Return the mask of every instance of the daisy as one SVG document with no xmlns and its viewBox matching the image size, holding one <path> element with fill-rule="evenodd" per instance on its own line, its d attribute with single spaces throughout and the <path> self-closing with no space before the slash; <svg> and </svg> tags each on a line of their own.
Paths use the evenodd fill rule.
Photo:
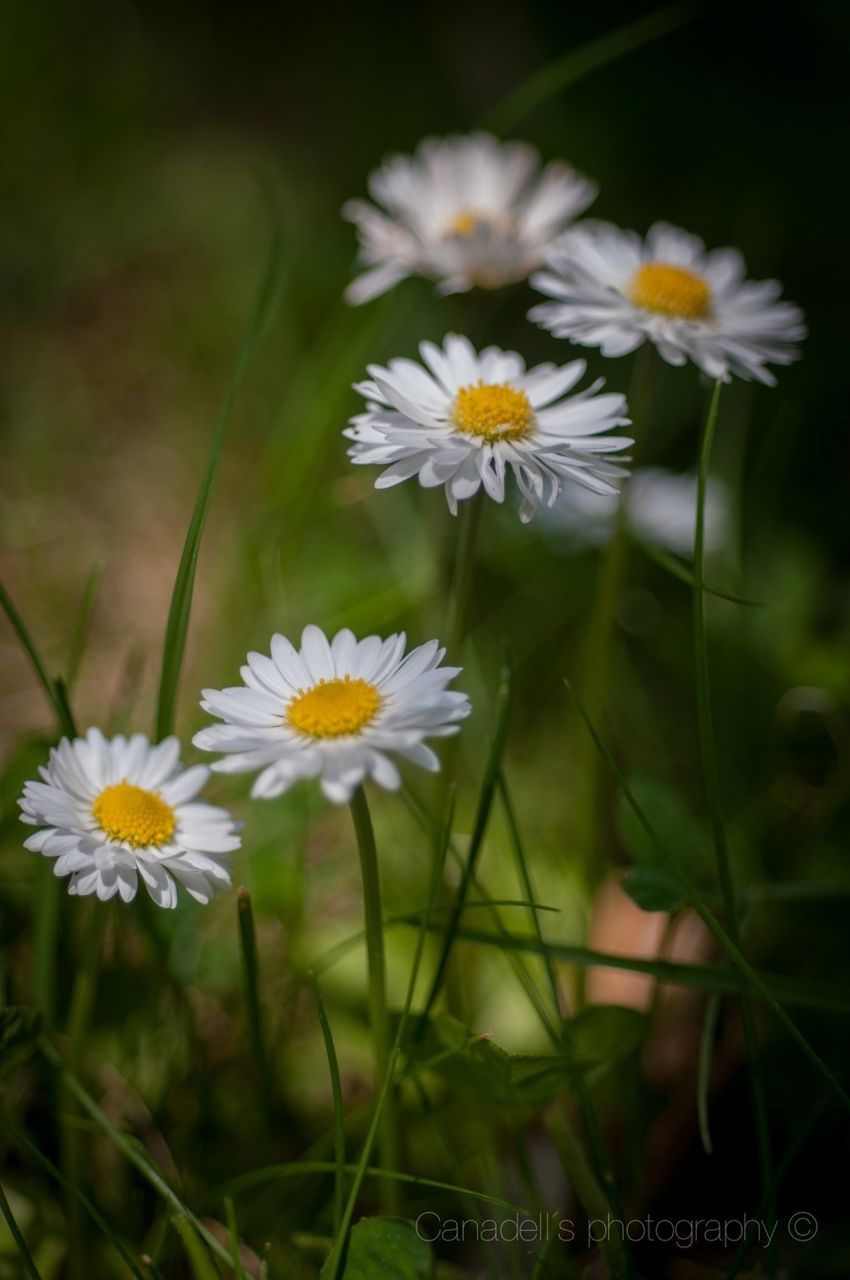
<svg viewBox="0 0 850 1280">
<path fill-rule="evenodd" d="M 157 906 L 171 908 L 177 906 L 176 878 L 198 902 L 209 903 L 217 890 L 230 887 L 229 854 L 241 845 L 228 812 L 194 800 L 210 774 L 206 767 L 181 768 L 179 739 L 171 736 L 155 746 L 142 733 L 106 739 L 99 729 L 92 727 L 84 738 L 62 739 L 40 771 L 43 781 L 27 781 L 20 803 L 22 822 L 44 828 L 25 840 L 25 847 L 53 859 L 56 876 L 70 876 L 69 894 L 82 896 L 94 893 L 103 901 L 117 894 L 127 903 L 135 897 L 139 878 Z"/>
<path fill-rule="evenodd" d="M 227 753 L 211 767 L 223 772 L 259 772 L 252 789 L 253 797 L 272 798 L 287 792 L 298 780 L 317 777 L 328 800 L 339 804 L 347 802 L 368 775 L 389 791 L 399 788 L 402 779 L 388 752 L 434 772 L 439 769 L 439 761 L 424 739 L 454 735 L 471 709 L 466 695 L 446 688 L 460 668 L 439 666 L 445 653 L 435 639 L 404 656 L 406 637 L 402 634 L 383 639 L 374 635 L 358 641 L 350 630 L 340 630 L 330 642 L 317 626 L 307 626 L 298 650 L 279 633 L 271 638 L 271 657 L 251 652 L 241 670 L 244 686 L 203 692 L 202 707 L 225 723 L 202 729 L 193 740 L 200 749 Z"/>
<path fill-rule="evenodd" d="M 689 358 L 711 378 L 729 381 L 732 375 L 774 385 L 775 379 L 766 364 L 788 364 L 799 356 L 795 344 L 807 335 L 800 308 L 778 299 L 782 288 L 777 281 L 752 282 L 744 280 L 745 266 L 741 254 L 731 247 L 707 252 L 701 239 L 661 222 L 652 227 L 643 242 L 637 234 L 608 224 L 588 221 L 568 231 L 546 255 L 547 270 L 533 275 L 532 286 L 556 300 L 535 306 L 528 317 L 559 336 L 584 346 L 598 346 L 606 356 L 624 356 L 649 339 L 668 363 L 682 366 Z"/>
<path fill-rule="evenodd" d="M 407 359 L 392 360 L 387 368 L 369 365 L 370 379 L 354 386 L 367 402 L 367 411 L 354 417 L 344 434 L 355 442 L 348 455 L 355 464 L 384 466 L 375 488 L 388 488 L 417 474 L 422 487 L 444 486 L 449 508 L 456 515 L 458 501 L 472 497 L 482 487 L 496 503 L 504 500 L 506 470 L 511 469 L 522 496 L 521 519 L 528 522 L 542 502 L 550 506 L 559 497 L 565 479 L 573 480 L 598 493 L 617 493 L 616 482 L 626 474 L 623 467 L 604 460 L 601 455 L 617 454 L 634 442 L 630 438 L 605 434 L 611 428 L 628 423 L 625 398 L 620 394 L 598 394 L 602 379 L 577 394 L 567 395 L 583 375 L 587 364 L 581 359 L 562 367 L 546 364 L 527 370 L 520 355 L 491 347 L 478 354 L 466 338 L 449 334 L 441 348 L 427 341 L 419 345 L 423 365 Z"/>
<path fill-rule="evenodd" d="M 440 293 L 462 292 L 475 287 L 494 289 L 523 279 L 542 262 L 545 248 L 596 198 L 597 185 L 564 164 L 552 163 L 541 170 L 537 151 L 522 142 L 501 142 L 487 134 L 423 140 L 414 156 L 392 156 L 369 179 L 369 191 L 379 208 L 363 200 L 348 201 L 342 214 L 356 225 L 360 243 L 359 261 L 367 270 L 348 287 L 347 300 L 357 305 L 378 296 L 409 275 L 421 275 L 437 281 Z"/>
</svg>

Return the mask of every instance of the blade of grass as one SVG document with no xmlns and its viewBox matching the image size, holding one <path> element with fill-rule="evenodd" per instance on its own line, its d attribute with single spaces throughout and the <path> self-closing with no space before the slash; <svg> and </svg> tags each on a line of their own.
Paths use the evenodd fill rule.
<svg viewBox="0 0 850 1280">
<path fill-rule="evenodd" d="M 422 1030 L 441 990 L 456 933 L 484 839 L 498 782 L 501 759 L 505 744 L 511 696 L 511 669 L 506 661 L 502 667 L 496 701 L 493 736 L 479 796 L 476 815 L 469 847 L 461 878 L 444 932 L 443 943 L 429 993 L 422 1012 L 419 1026 Z"/>
<path fill-rule="evenodd" d="M 656 978 L 659 982 L 722 994 L 735 995 L 738 989 L 735 974 L 725 967 L 692 965 L 674 961 L 653 960 L 601 952 L 578 945 L 547 942 L 546 949 L 552 959 L 585 967 L 603 967 L 645 974 Z M 762 980 L 766 1002 L 781 1000 L 802 1007 L 850 1015 L 850 997 L 843 991 L 824 992 L 822 987 L 801 983 L 794 979 L 769 975 Z M 536 936 L 489 932 L 460 926 L 457 931 L 458 939 L 465 942 L 537 955 L 542 954 Z M 421 917 L 416 914 L 395 917 L 395 923 L 421 927 Z M 428 927 L 431 932 L 441 932 L 441 926 L 431 921 Z"/>
<path fill-rule="evenodd" d="M 325 1175 L 335 1173 L 338 1167 L 336 1161 L 289 1161 L 262 1167 L 230 1179 L 225 1185 L 232 1195 L 279 1179 L 297 1178 L 302 1175 Z M 404 1185 L 416 1186 L 458 1194 L 514 1212 L 526 1212 L 524 1208 L 500 1197 L 452 1183 L 394 1170 L 368 1165 L 364 1172 L 364 1178 L 391 1180 Z M 343 1166 L 345 1174 L 356 1174 L 360 1167 L 359 1163 L 348 1162 Z"/>
<path fill-rule="evenodd" d="M 349 1232 L 359 1194 L 377 1137 L 382 1115 L 392 1087 L 395 1067 L 407 1027 L 428 933 L 430 911 L 438 897 L 454 816 L 454 793 L 450 790 L 446 809 L 444 826 L 435 839 L 426 913 L 418 936 L 404 1005 L 390 1052 L 387 1068 L 375 1106 L 345 1207 L 340 1228 L 327 1263 L 328 1280 L 338 1280 L 345 1256 Z"/>
<path fill-rule="evenodd" d="M 713 1152 L 708 1110 L 708 1098 L 713 1050 L 720 1009 L 720 996 L 715 993 L 709 998 L 705 1011 L 699 1051 L 697 1089 L 697 1109 L 699 1130 L 703 1149 L 708 1156 Z"/>
<path fill-rule="evenodd" d="M 31 1280 L 43 1280 L 36 1266 L 26 1242 L 18 1226 L 7 1198 L 0 1183 L 0 1209 L 22 1260 L 23 1266 Z"/>
<path fill-rule="evenodd" d="M 177 1215 L 172 1218 L 172 1225 L 182 1241 L 195 1280 L 220 1280 L 220 1273 L 211 1261 L 201 1241 L 193 1228 L 192 1224 L 187 1218 Z"/>
<path fill-rule="evenodd" d="M 98 1126 L 166 1203 L 171 1207 L 176 1216 L 187 1219 L 216 1256 L 229 1264 L 230 1255 L 184 1203 L 139 1145 L 113 1124 L 69 1068 L 48 1038 L 42 1034 L 38 1043 L 42 1055 Z"/>
<path fill-rule="evenodd" d="M 850 1097 L 832 1072 L 759 975 L 753 968 L 706 904 L 702 894 L 683 874 L 672 858 L 628 785 L 622 772 L 588 716 L 583 703 L 566 677 L 565 684 L 581 715 L 606 765 L 636 817 L 654 844 L 668 869 L 679 878 L 691 904 L 739 971 L 743 973 L 752 987 L 762 998 L 816 1070 L 829 1085 L 832 1092 L 850 1114 Z"/>
<path fill-rule="evenodd" d="M 270 248 L 247 331 L 223 400 L 184 544 L 174 585 L 166 628 L 156 715 L 156 737 L 159 741 L 172 733 L 177 694 L 186 643 L 194 584 L 202 536 L 216 480 L 224 438 L 237 395 L 244 380 L 259 340 L 267 328 L 279 295 L 277 286 L 281 260 L 281 241 L 278 218 L 273 200 L 269 197 L 273 226 Z"/>
<path fill-rule="evenodd" d="M 5 588 L 0 582 L 0 604 L 19 640 L 52 707 L 61 733 L 73 739 L 77 736 L 76 727 L 66 699 L 57 690 L 56 683 L 50 676 L 27 627 Z"/>
<path fill-rule="evenodd" d="M 145 1277 L 121 1241 L 87 1195 L 77 1187 L 72 1187 L 57 1166 L 55 1166 L 23 1132 L 19 1130 L 0 1112 L 0 1127 L 6 1134 L 10 1141 L 22 1150 L 53 1179 L 62 1187 L 76 1195 L 89 1216 L 120 1256 L 135 1280 L 145 1280 Z"/>
<path fill-rule="evenodd" d="M 245 990 L 246 1008 L 253 1055 L 259 1078 L 265 1113 L 270 1122 L 274 1122 L 274 1092 L 266 1048 L 259 994 L 259 969 L 255 929 L 251 899 L 247 888 L 241 886 L 237 894 L 237 915 Z"/>
<path fill-rule="evenodd" d="M 629 539 L 641 552 L 677 579 L 693 589 L 694 583 L 694 575 L 691 568 L 677 557 L 636 537 L 632 532 Z M 702 588 L 704 592 L 733 603 L 752 608 L 763 608 L 765 602 L 744 597 L 703 581 Z"/>
<path fill-rule="evenodd" d="M 704 424 L 699 452 L 693 571 L 693 625 L 698 727 L 705 788 L 711 823 L 718 874 L 723 903 L 726 927 L 736 948 L 742 946 L 737 902 L 725 831 L 713 720 L 705 613 L 704 570 L 705 548 L 705 513 L 708 476 L 713 442 L 717 421 L 722 382 L 718 379 L 714 384 Z M 745 978 L 739 974 L 739 1001 L 747 1052 L 762 1192 L 766 1196 L 772 1181 L 772 1152 L 763 1072 L 749 986 Z M 770 1274 L 775 1275 L 776 1251 L 771 1240 L 769 1259 Z M 768 1211 L 772 1218 L 776 1217 L 776 1205 L 769 1198 Z"/>
<path fill-rule="evenodd" d="M 72 690 L 77 678 L 88 638 L 89 629 L 97 594 L 103 574 L 103 565 L 95 565 L 88 575 L 81 600 L 77 619 L 68 657 L 65 676 L 65 684 L 68 690 Z"/>
<path fill-rule="evenodd" d="M 513 128 L 535 109 L 587 75 L 632 52 L 647 43 L 673 31 L 697 17 L 697 8 L 691 4 L 676 4 L 655 11 L 585 44 L 542 67 L 486 114 L 481 123 L 482 127 L 501 132 Z"/>
<path fill-rule="evenodd" d="M 231 1196 L 226 1196 L 224 1200 L 228 1231 L 233 1260 L 233 1270 L 235 1280 L 246 1280 L 241 1260 L 240 1237 L 234 1204 Z"/>
<path fill-rule="evenodd" d="M 343 1098 L 338 1061 L 332 1033 L 316 976 L 311 971 L 309 978 L 316 1006 L 317 1014 L 324 1041 L 331 1084 L 334 1115 L 334 1142 L 335 1164 L 333 1232 L 335 1237 L 338 1235 L 344 1210 L 345 1174 L 345 1126 Z"/>
</svg>

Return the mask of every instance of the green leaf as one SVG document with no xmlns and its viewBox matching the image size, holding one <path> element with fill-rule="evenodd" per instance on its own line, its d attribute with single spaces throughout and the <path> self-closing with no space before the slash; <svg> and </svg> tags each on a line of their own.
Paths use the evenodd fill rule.
<svg viewBox="0 0 850 1280">
<path fill-rule="evenodd" d="M 424 1028 L 417 1028 L 406 1047 L 409 1061 L 416 1062 L 421 1068 L 433 1071 L 455 1089 L 466 1090 L 482 1101 L 489 1101 L 493 1106 L 539 1110 L 567 1091 L 568 1062 L 564 1054 L 544 1055 L 510 1054 L 489 1038 L 478 1034 L 450 1015 L 442 1014 L 429 1018 Z"/>
<path fill-rule="evenodd" d="M 268 259 L 258 291 L 251 320 L 224 397 L 187 532 L 175 580 L 166 628 L 156 714 L 156 739 L 160 741 L 172 732 L 179 681 L 186 644 L 195 578 L 202 536 L 216 481 L 223 442 L 238 392 L 243 382 L 257 345 L 266 330 L 278 296 L 277 286 L 280 269 L 280 236 L 276 214 L 273 208 L 275 223 Z"/>
<path fill-rule="evenodd" d="M 419 1237 L 412 1223 L 399 1219 L 384 1217 L 363 1219 L 351 1229 L 346 1265 L 342 1274 L 343 1280 L 426 1280 L 433 1275 L 433 1259 L 427 1244 Z M 322 1280 L 326 1280 L 330 1274 L 327 1265 L 322 1271 Z"/>
<path fill-rule="evenodd" d="M 630 790 L 649 819 L 665 851 L 669 850 L 677 866 L 696 878 L 711 877 L 713 870 L 710 835 L 706 825 L 674 788 L 664 781 L 645 773 L 638 773 L 629 779 Z M 620 839 L 633 861 L 642 866 L 663 866 L 665 860 L 659 849 L 658 842 L 651 837 L 627 801 L 621 797 L 617 813 L 617 825 Z"/>
<path fill-rule="evenodd" d="M 4 1065 L 8 1059 L 19 1054 L 32 1052 L 42 1029 L 42 1017 L 35 1009 L 9 1006 L 0 1010 L 0 1065 Z"/>
<path fill-rule="evenodd" d="M 597 1005 L 586 1007 L 569 1021 L 574 1062 L 587 1079 L 588 1085 L 594 1085 L 616 1065 L 637 1050 L 642 1038 L 645 1021 L 644 1015 L 635 1009 L 613 1005 Z"/>
<path fill-rule="evenodd" d="M 675 913 L 686 903 L 686 897 L 682 884 L 675 875 L 658 867 L 637 867 L 629 871 L 620 882 L 623 890 L 639 908 L 648 912 L 658 912 Z"/>
</svg>

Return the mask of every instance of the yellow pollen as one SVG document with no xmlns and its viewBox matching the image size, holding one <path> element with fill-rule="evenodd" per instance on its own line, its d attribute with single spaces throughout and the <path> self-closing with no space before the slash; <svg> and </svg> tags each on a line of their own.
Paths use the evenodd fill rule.
<svg viewBox="0 0 850 1280">
<path fill-rule="evenodd" d="M 382 702 L 381 696 L 373 685 L 363 679 L 346 676 L 321 681 L 306 691 L 300 690 L 287 707 L 285 719 L 290 726 L 313 738 L 335 738 L 357 733 L 373 719 Z"/>
<path fill-rule="evenodd" d="M 631 300 L 640 307 L 668 316 L 693 320 L 703 318 L 708 314 L 711 298 L 710 288 L 702 278 L 684 268 L 660 262 L 646 264 L 640 268 L 631 282 L 629 293 Z"/>
<path fill-rule="evenodd" d="M 100 828 L 113 840 L 126 842 L 135 847 L 159 846 L 168 842 L 174 834 L 177 824 L 176 816 L 173 809 L 163 800 L 158 792 L 148 791 L 124 780 L 104 789 L 93 802 L 91 811 Z"/>
<path fill-rule="evenodd" d="M 462 387 L 456 395 L 453 412 L 453 421 L 458 430 L 466 434 L 482 438 L 492 443 L 499 441 L 520 439 L 526 436 L 532 428 L 534 419 L 532 408 L 526 394 L 506 384 L 478 384 Z"/>
<path fill-rule="evenodd" d="M 444 233 L 447 236 L 457 236 L 468 237 L 474 235 L 480 226 L 485 220 L 471 210 L 464 210 L 448 225 Z"/>
</svg>

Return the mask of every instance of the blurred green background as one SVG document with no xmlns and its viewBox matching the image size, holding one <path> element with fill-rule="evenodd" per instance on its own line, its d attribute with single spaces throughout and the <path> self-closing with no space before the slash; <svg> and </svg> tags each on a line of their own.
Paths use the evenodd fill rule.
<svg viewBox="0 0 850 1280">
<path fill-rule="evenodd" d="M 472 3 L 314 7 L 88 0 L 87 5 L 10 1 L 0 8 L 0 388 L 3 578 L 55 672 L 66 671 L 79 645 L 80 608 L 93 570 L 100 576 L 72 698 L 81 724 L 150 730 L 168 598 L 214 422 L 245 327 L 272 231 L 264 191 L 274 191 L 284 260 L 280 300 L 230 425 L 201 559 L 177 726 L 185 741 L 202 722 L 198 689 L 235 683 L 243 653 L 311 622 L 365 632 L 405 628 L 416 642 L 441 632 L 454 529 L 440 497 L 409 485 L 374 495 L 370 472 L 348 465 L 340 431 L 359 403 L 350 386 L 369 361 L 414 354 L 417 341 L 468 324 L 471 340 L 518 348 L 530 361 L 567 359 L 571 352 L 524 320 L 533 295 L 525 285 L 470 304 L 436 299 L 426 281 L 410 281 L 370 306 L 352 311 L 340 298 L 353 269 L 355 237 L 338 212 L 387 153 L 412 150 L 423 135 L 469 131 L 539 67 L 650 12 L 641 4 Z M 759 610 L 712 601 L 710 620 L 723 789 L 739 883 L 826 883 L 830 893 L 760 903 L 747 919 L 748 950 L 766 969 L 842 988 L 849 977 L 846 858 L 850 831 L 850 452 L 844 403 L 848 269 L 844 97 L 850 18 L 844 6 L 818 2 L 788 13 L 721 2 L 694 6 L 689 20 L 546 99 L 508 131 L 597 179 L 602 191 L 591 213 L 641 230 L 661 218 L 743 251 L 752 277 L 778 276 L 811 325 L 801 363 L 780 373 L 776 391 L 737 384 L 723 396 L 715 466 L 733 498 L 733 532 L 712 577 L 767 603 Z M 292 974 L 359 927 L 359 883 L 347 822 L 307 789 L 271 806 L 248 805 L 245 778 L 210 787 L 247 822 L 235 879 L 252 890 L 280 1093 L 278 1127 L 266 1125 L 248 1077 L 233 899 L 156 922 L 164 950 L 142 929 L 111 928 L 92 1036 L 91 1079 L 195 1200 L 220 1215 L 211 1189 L 246 1168 L 302 1155 L 330 1123 L 325 1063 L 310 996 L 292 987 Z M 541 900 L 560 909 L 545 920 L 552 940 L 580 940 L 593 910 L 591 889 L 633 856 L 613 791 L 590 885 L 571 857 L 581 728 L 561 681 L 575 677 L 600 555 L 575 551 L 540 522 L 521 528 L 512 503 L 487 509 L 465 684 L 476 707 L 465 736 L 458 830 L 468 831 L 492 721 L 493 692 L 505 643 L 516 668 L 507 768 Z M 699 1006 L 661 1018 L 602 1091 L 605 1120 L 632 1202 L 700 1215 L 754 1205 L 749 1103 L 735 1015 L 725 1015 L 727 1067 L 717 1083 L 715 1157 L 702 1157 L 691 1120 Z M 635 551 L 620 609 L 607 727 L 616 754 L 678 830 L 705 812 L 695 724 L 688 589 Z M 2 978 L 11 1004 L 31 1000 L 33 913 L 46 869 L 22 850 L 14 802 L 52 737 L 51 714 L 9 629 L 0 635 L 3 756 Z M 839 1138 L 829 1102 L 809 1130 L 782 1191 L 783 1204 L 818 1214 L 823 1230 L 792 1275 L 845 1275 L 850 1249 L 839 1228 L 844 1197 L 825 1171 Z M 292 1234 L 327 1234 L 327 1186 L 310 1180 L 267 1187 L 240 1203 L 240 1225 L 257 1248 L 271 1238 L 280 1276 L 314 1275 Z M 514 1052 L 545 1049 L 537 1022 L 503 955 L 467 946 L 461 973 L 472 1024 Z M 693 465 L 704 390 L 692 370 L 662 370 L 644 458 L 683 470 Z M 418 825 L 401 802 L 376 799 L 388 911 L 409 911 L 423 904 L 428 862 Z M 360 951 L 353 950 L 324 977 L 351 1105 L 366 1099 L 368 1066 Z M 484 1144 L 490 1120 L 450 1090 L 437 1105 L 469 1185 L 510 1186 L 516 1174 L 499 1138 Z M 102 1139 L 90 1134 L 91 1182 L 104 1210 L 138 1246 L 158 1231 L 158 1209 Z M 821 1086 L 768 1022 L 763 1029 L 777 1159 Z M 9 1176 L 28 1227 L 61 1267 L 61 1213 L 55 1187 L 16 1153 Z M 486 846 L 481 875 L 495 897 L 520 896 L 501 818 Z M 47 1099 L 24 1072 L 10 1098 L 47 1152 L 55 1141 Z M 801 1011 L 801 1023 L 836 1070 L 847 1050 L 843 1017 Z M 453 1180 L 423 1118 L 411 1119 L 407 1143 L 417 1170 Z M 616 899 L 601 924 L 610 949 L 648 945 Z M 62 1010 L 81 926 L 78 903 L 64 903 Z M 413 936 L 391 932 L 391 996 L 402 1001 Z M 591 358 L 591 370 L 625 391 L 631 364 Z M 647 1275 L 702 1275 L 651 1253 Z M 123 1273 L 99 1253 L 95 1276 Z"/>
</svg>

